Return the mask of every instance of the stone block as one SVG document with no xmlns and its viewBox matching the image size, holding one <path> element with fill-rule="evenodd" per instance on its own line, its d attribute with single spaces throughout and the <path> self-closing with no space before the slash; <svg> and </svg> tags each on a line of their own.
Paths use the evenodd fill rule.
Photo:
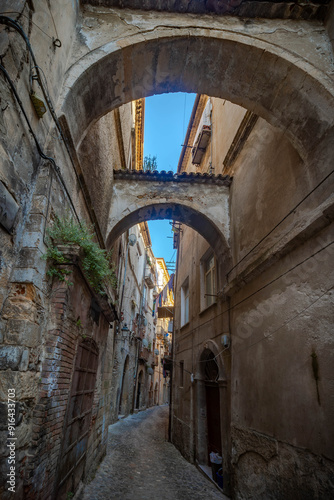
<svg viewBox="0 0 334 500">
<path fill-rule="evenodd" d="M 20 363 L 22 355 L 24 349 L 19 346 L 5 346 L 1 348 L 0 355 L 0 369 L 3 370 L 11 369 L 14 370 L 18 370 Z"/>
<path fill-rule="evenodd" d="M 16 266 L 19 268 L 33 268 L 37 269 L 41 272 L 45 272 L 46 265 L 46 261 L 42 257 L 43 253 L 39 249 L 35 248 L 22 248 L 20 252 L 18 260 Z"/>
<path fill-rule="evenodd" d="M 38 214 L 30 213 L 26 226 L 26 230 L 32 232 L 38 232 L 43 234 L 44 232 L 45 220 L 45 216 L 41 214 Z"/>
<path fill-rule="evenodd" d="M 35 196 L 47 196 L 49 191 L 50 183 L 50 181 L 49 176 L 43 175 L 39 175 L 36 185 L 35 192 Z"/>
<path fill-rule="evenodd" d="M 40 374 L 36 372 L 26 372 L 12 371 L 8 371 L 2 374 L 0 378 L 0 399 L 6 400 L 8 396 L 8 388 L 15 388 L 17 400 L 22 399 L 32 399 L 36 398 L 37 394 L 37 390 Z"/>
<path fill-rule="evenodd" d="M 32 214 L 42 214 L 46 217 L 48 201 L 46 196 L 42 195 L 35 195 L 33 198 L 32 202 L 32 206 L 30 212 Z"/>
<path fill-rule="evenodd" d="M 19 206 L 4 184 L 0 180 L 0 222 L 5 229 L 9 232 L 12 232 L 17 214 L 19 209 Z"/>
<path fill-rule="evenodd" d="M 29 350 L 27 349 L 25 349 L 22 354 L 21 359 L 19 366 L 19 370 L 22 371 L 27 371 L 29 363 Z"/>
<path fill-rule="evenodd" d="M 44 284 L 43 282 L 44 276 L 40 272 L 33 268 L 15 268 L 12 277 L 12 281 L 18 283 L 31 283 L 39 289 L 43 289 Z M 46 265 L 46 263 L 43 264 Z"/>
<path fill-rule="evenodd" d="M 22 247 L 34 248 L 38 248 L 39 249 L 43 252 L 45 251 L 45 246 L 43 240 L 43 232 L 41 231 L 27 231 L 23 233 L 22 243 Z"/>
</svg>

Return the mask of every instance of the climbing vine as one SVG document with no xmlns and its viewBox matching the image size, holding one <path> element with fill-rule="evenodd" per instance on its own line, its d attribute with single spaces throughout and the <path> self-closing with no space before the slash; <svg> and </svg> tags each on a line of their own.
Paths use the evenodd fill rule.
<svg viewBox="0 0 334 500">
<path fill-rule="evenodd" d="M 67 215 L 66 217 L 56 217 L 54 224 L 47 232 L 48 238 L 48 248 L 46 253 L 43 258 L 48 259 L 57 264 L 63 264 L 70 263 L 58 245 L 78 245 L 82 250 L 82 256 L 81 265 L 86 278 L 91 287 L 98 293 L 102 295 L 106 294 L 106 289 L 110 286 L 115 289 L 117 285 L 117 280 L 113 265 L 111 258 L 112 253 L 105 250 L 101 249 L 97 243 L 93 241 L 93 233 L 92 228 L 83 222 L 80 225 Z M 49 268 L 47 274 L 52 277 L 56 277 L 61 281 L 66 281 L 66 274 L 71 273 L 67 270 L 54 265 Z"/>
</svg>

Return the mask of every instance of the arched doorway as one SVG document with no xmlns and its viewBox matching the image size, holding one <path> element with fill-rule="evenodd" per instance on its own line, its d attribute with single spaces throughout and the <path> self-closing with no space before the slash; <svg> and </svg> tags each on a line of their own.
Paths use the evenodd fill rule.
<svg viewBox="0 0 334 500">
<path fill-rule="evenodd" d="M 149 406 L 152 406 L 153 404 L 153 382 L 151 379 L 149 387 Z"/>
<path fill-rule="evenodd" d="M 120 415 L 124 415 L 128 413 L 128 399 L 129 395 L 128 390 L 129 386 L 129 382 L 128 378 L 129 374 L 129 356 L 127 356 L 124 363 L 124 366 L 122 378 L 120 395 L 119 406 L 119 413 Z"/>
<path fill-rule="evenodd" d="M 195 427 L 195 458 L 199 464 L 206 466 L 210 466 L 210 453 L 214 452 L 223 457 L 224 492 L 230 493 L 230 406 L 230 402 L 227 373 L 222 360 L 221 354 L 218 347 L 214 341 L 208 340 L 202 348 L 197 363 L 197 369 L 195 377 L 195 397 L 194 401 Z"/>
<path fill-rule="evenodd" d="M 154 394 L 154 405 L 158 405 L 159 403 L 159 399 L 158 394 L 159 396 L 158 386 L 158 382 L 155 383 Z"/>
<path fill-rule="evenodd" d="M 98 367 L 98 348 L 96 342 L 92 339 L 88 338 L 79 343 L 77 353 L 74 370 L 70 397 L 68 402 L 66 423 L 64 427 L 61 456 L 58 471 L 58 485 L 57 498 L 61 499 L 65 499 L 68 491 L 75 491 L 83 475 L 86 459 L 87 446 L 90 433 L 90 428 L 92 413 L 94 392 Z"/>
<path fill-rule="evenodd" d="M 143 385 L 144 380 L 143 379 L 143 370 L 141 370 L 138 377 L 137 387 L 136 400 L 136 404 L 135 408 L 138 409 L 140 408 L 141 404 L 141 392 Z"/>
<path fill-rule="evenodd" d="M 219 369 L 213 351 L 207 350 L 203 354 L 207 358 L 202 360 L 204 368 L 204 379 L 205 385 L 206 407 L 207 429 L 207 442 L 208 462 L 211 452 L 218 453 L 221 457 L 222 453 L 221 433 L 220 424 L 221 419 L 220 410 L 220 403 L 218 379 L 219 379 Z"/>
</svg>

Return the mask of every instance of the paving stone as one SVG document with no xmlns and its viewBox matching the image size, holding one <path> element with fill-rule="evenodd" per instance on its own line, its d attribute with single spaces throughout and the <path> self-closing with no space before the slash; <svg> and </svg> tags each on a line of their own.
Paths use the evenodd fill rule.
<svg viewBox="0 0 334 500">
<path fill-rule="evenodd" d="M 187 462 L 173 445 L 167 441 L 168 437 L 168 406 L 159 406 L 130 416 L 109 427 L 107 454 L 96 473 L 94 479 L 84 488 L 79 500 L 157 500 L 222 500 L 227 498 L 193 465 Z"/>
</svg>

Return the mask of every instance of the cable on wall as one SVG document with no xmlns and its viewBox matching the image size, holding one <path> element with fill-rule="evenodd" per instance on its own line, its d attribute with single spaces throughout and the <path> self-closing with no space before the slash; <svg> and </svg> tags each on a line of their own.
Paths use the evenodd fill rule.
<svg viewBox="0 0 334 500">
<path fill-rule="evenodd" d="M 244 347 L 235 352 L 234 351 L 234 356 L 245 350 L 246 350 L 261 342 L 265 340 L 269 337 L 273 335 L 282 328 L 290 323 L 299 317 L 329 292 L 334 288 L 334 285 L 331 285 L 325 292 L 318 297 L 310 304 L 293 316 L 293 317 L 286 321 L 277 328 L 264 337 L 259 339 L 251 344 Z M 224 348 L 223 350 L 216 355 L 213 359 L 215 359 L 228 348 Z M 180 366 L 179 362 L 172 360 L 173 365 Z M 183 368 L 185 372 L 191 375 L 194 373 Z M 231 351 L 226 355 L 231 357 Z M 199 363 L 205 362 L 208 360 L 202 360 L 204 361 L 199 361 Z"/>
<path fill-rule="evenodd" d="M 104 242 L 98 226 L 98 222 L 93 214 L 84 188 L 83 187 L 80 177 L 75 167 L 74 163 L 68 144 L 54 109 L 52 101 L 47 89 L 43 83 L 41 73 L 43 73 L 37 62 L 29 40 L 23 29 L 18 22 L 6 16 L 0 15 L 0 24 L 3 24 L 16 30 L 24 40 L 26 44 L 34 64 L 34 68 L 36 71 L 36 78 L 39 84 L 54 122 L 60 134 L 60 136 L 64 144 L 74 171 L 77 181 L 84 198 L 87 210 L 90 216 L 91 220 L 95 222 L 93 226 L 100 245 L 104 249 Z M 71 198 L 66 187 L 65 188 L 67 195 Z M 74 206 L 72 199 L 71 200 L 71 205 Z M 75 212 L 79 222 L 80 223 L 77 213 Z M 65 183 L 63 179 L 61 183 Z"/>
<path fill-rule="evenodd" d="M 64 189 L 79 223 L 80 223 L 80 220 L 73 202 L 64 180 L 62 176 L 61 172 L 54 159 L 44 153 L 33 130 L 21 100 L 18 94 L 13 82 L 10 77 L 7 71 L 1 63 L 0 65 L 0 69 L 4 75 L 17 101 L 25 119 L 29 130 L 32 135 L 38 152 L 41 158 L 50 162 L 60 181 Z"/>
<path fill-rule="evenodd" d="M 312 194 L 334 173 L 334 169 L 328 173 L 310 192 L 303 197 L 301 201 L 296 204 L 273 228 L 253 246 L 234 266 L 227 272 L 226 277 L 228 277 L 231 272 L 242 262 L 265 240 L 268 236 L 272 234 L 274 230 L 278 227 L 293 213 L 294 213 L 297 208 Z"/>
<path fill-rule="evenodd" d="M 234 309 L 247 300 L 280 279 L 281 278 L 297 268 L 317 255 L 329 247 L 334 244 L 334 240 L 333 240 L 309 256 L 272 280 L 256 290 L 238 302 L 224 310 L 215 317 L 215 319 L 218 318 L 224 314 L 229 312 Z M 186 338 L 190 335 L 197 329 L 201 328 L 207 324 L 211 323 L 212 319 L 205 321 L 199 325 L 195 327 L 186 333 L 182 338 L 182 340 Z"/>
</svg>

